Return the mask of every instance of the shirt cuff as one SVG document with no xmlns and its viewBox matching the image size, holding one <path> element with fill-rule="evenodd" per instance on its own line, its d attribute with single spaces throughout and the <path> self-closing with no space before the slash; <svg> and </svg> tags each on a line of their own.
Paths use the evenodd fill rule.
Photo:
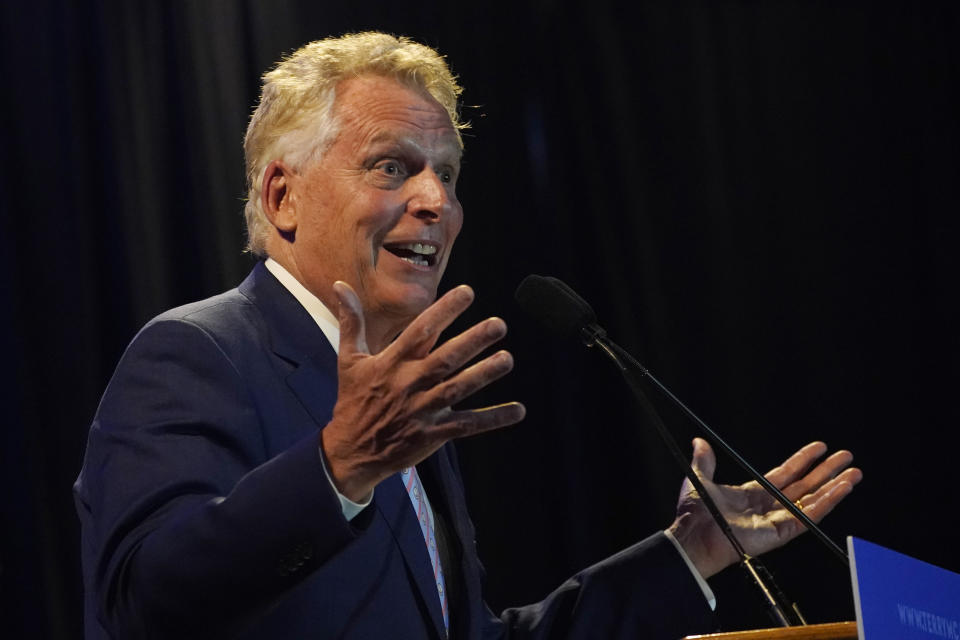
<svg viewBox="0 0 960 640">
<path fill-rule="evenodd" d="M 347 521 L 351 521 L 371 503 L 373 498 L 373 489 L 370 493 L 362 502 L 358 503 L 351 500 L 339 492 L 330 475 L 322 448 L 322 447 L 318 449 L 319 456 L 324 473 L 332 489 L 339 499 L 342 513 Z"/>
<path fill-rule="evenodd" d="M 664 530 L 664 534 L 671 542 L 677 550 L 680 555 L 695 578 L 702 591 L 705 598 L 712 611 L 715 611 L 716 605 L 716 599 L 714 594 L 705 579 L 703 578 L 672 533 L 668 530 Z"/>
</svg>

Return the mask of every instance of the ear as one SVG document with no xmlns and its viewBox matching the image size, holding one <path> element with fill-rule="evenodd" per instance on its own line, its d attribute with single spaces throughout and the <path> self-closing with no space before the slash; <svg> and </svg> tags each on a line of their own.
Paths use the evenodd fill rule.
<svg viewBox="0 0 960 640">
<path fill-rule="evenodd" d="M 282 234 L 291 234 L 296 230 L 297 224 L 296 210 L 290 189 L 291 180 L 295 178 L 295 172 L 281 160 L 274 160 L 265 168 L 261 190 L 261 203 L 263 211 L 274 227 Z"/>
</svg>

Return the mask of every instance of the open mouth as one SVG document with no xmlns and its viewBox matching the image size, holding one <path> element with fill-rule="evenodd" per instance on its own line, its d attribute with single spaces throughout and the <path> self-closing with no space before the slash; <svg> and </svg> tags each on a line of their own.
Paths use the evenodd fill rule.
<svg viewBox="0 0 960 640">
<path fill-rule="evenodd" d="M 435 245 L 416 242 L 414 243 L 407 243 L 384 245 L 384 249 L 395 255 L 401 259 L 415 265 L 429 267 L 435 265 L 437 258 L 437 248 Z"/>
</svg>

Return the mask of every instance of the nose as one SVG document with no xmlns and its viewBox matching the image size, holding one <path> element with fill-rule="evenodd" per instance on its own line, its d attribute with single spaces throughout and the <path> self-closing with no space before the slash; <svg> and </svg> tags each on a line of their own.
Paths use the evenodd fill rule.
<svg viewBox="0 0 960 640">
<path fill-rule="evenodd" d="M 437 221 L 442 217 L 450 214 L 455 206 L 456 199 L 454 194 L 452 185 L 445 183 L 437 173 L 430 167 L 425 168 L 407 181 L 407 186 L 410 190 L 410 196 L 407 204 L 408 212 L 416 217 L 426 221 Z"/>
</svg>

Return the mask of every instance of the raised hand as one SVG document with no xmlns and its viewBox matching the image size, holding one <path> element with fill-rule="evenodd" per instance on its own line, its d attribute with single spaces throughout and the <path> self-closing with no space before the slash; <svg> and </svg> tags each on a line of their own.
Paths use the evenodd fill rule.
<svg viewBox="0 0 960 640">
<path fill-rule="evenodd" d="M 736 486 L 714 484 L 713 479 L 717 459 L 710 445 L 703 439 L 695 438 L 692 465 L 748 554 L 755 556 L 783 545 L 804 531 L 805 527 L 755 481 Z M 849 451 L 838 451 L 816 465 L 811 466 L 827 452 L 827 446 L 821 442 L 813 442 L 800 449 L 779 466 L 768 472 L 765 477 L 791 500 L 798 504 L 812 521 L 818 522 L 849 494 L 862 477 L 861 470 L 849 466 L 853 458 Z M 697 493 L 686 479 L 681 489 L 676 519 L 670 529 L 702 575 L 707 578 L 740 559 L 710 516 Z"/>
<path fill-rule="evenodd" d="M 465 368 L 469 361 L 506 334 L 506 324 L 500 318 L 489 318 L 434 348 L 441 332 L 473 302 L 473 291 L 465 285 L 454 288 L 421 313 L 403 332 L 380 353 L 371 354 L 367 346 L 363 310 L 356 292 L 345 282 L 336 282 L 333 288 L 338 298 L 341 336 L 338 362 L 339 388 L 332 420 L 321 432 L 321 443 L 333 481 L 342 494 L 355 501 L 363 500 L 379 482 L 400 469 L 419 463 L 449 440 L 511 425 L 523 419 L 526 408 L 515 402 L 474 410 L 455 410 L 451 407 L 512 370 L 514 360 L 508 352 L 502 350 Z"/>
</svg>

